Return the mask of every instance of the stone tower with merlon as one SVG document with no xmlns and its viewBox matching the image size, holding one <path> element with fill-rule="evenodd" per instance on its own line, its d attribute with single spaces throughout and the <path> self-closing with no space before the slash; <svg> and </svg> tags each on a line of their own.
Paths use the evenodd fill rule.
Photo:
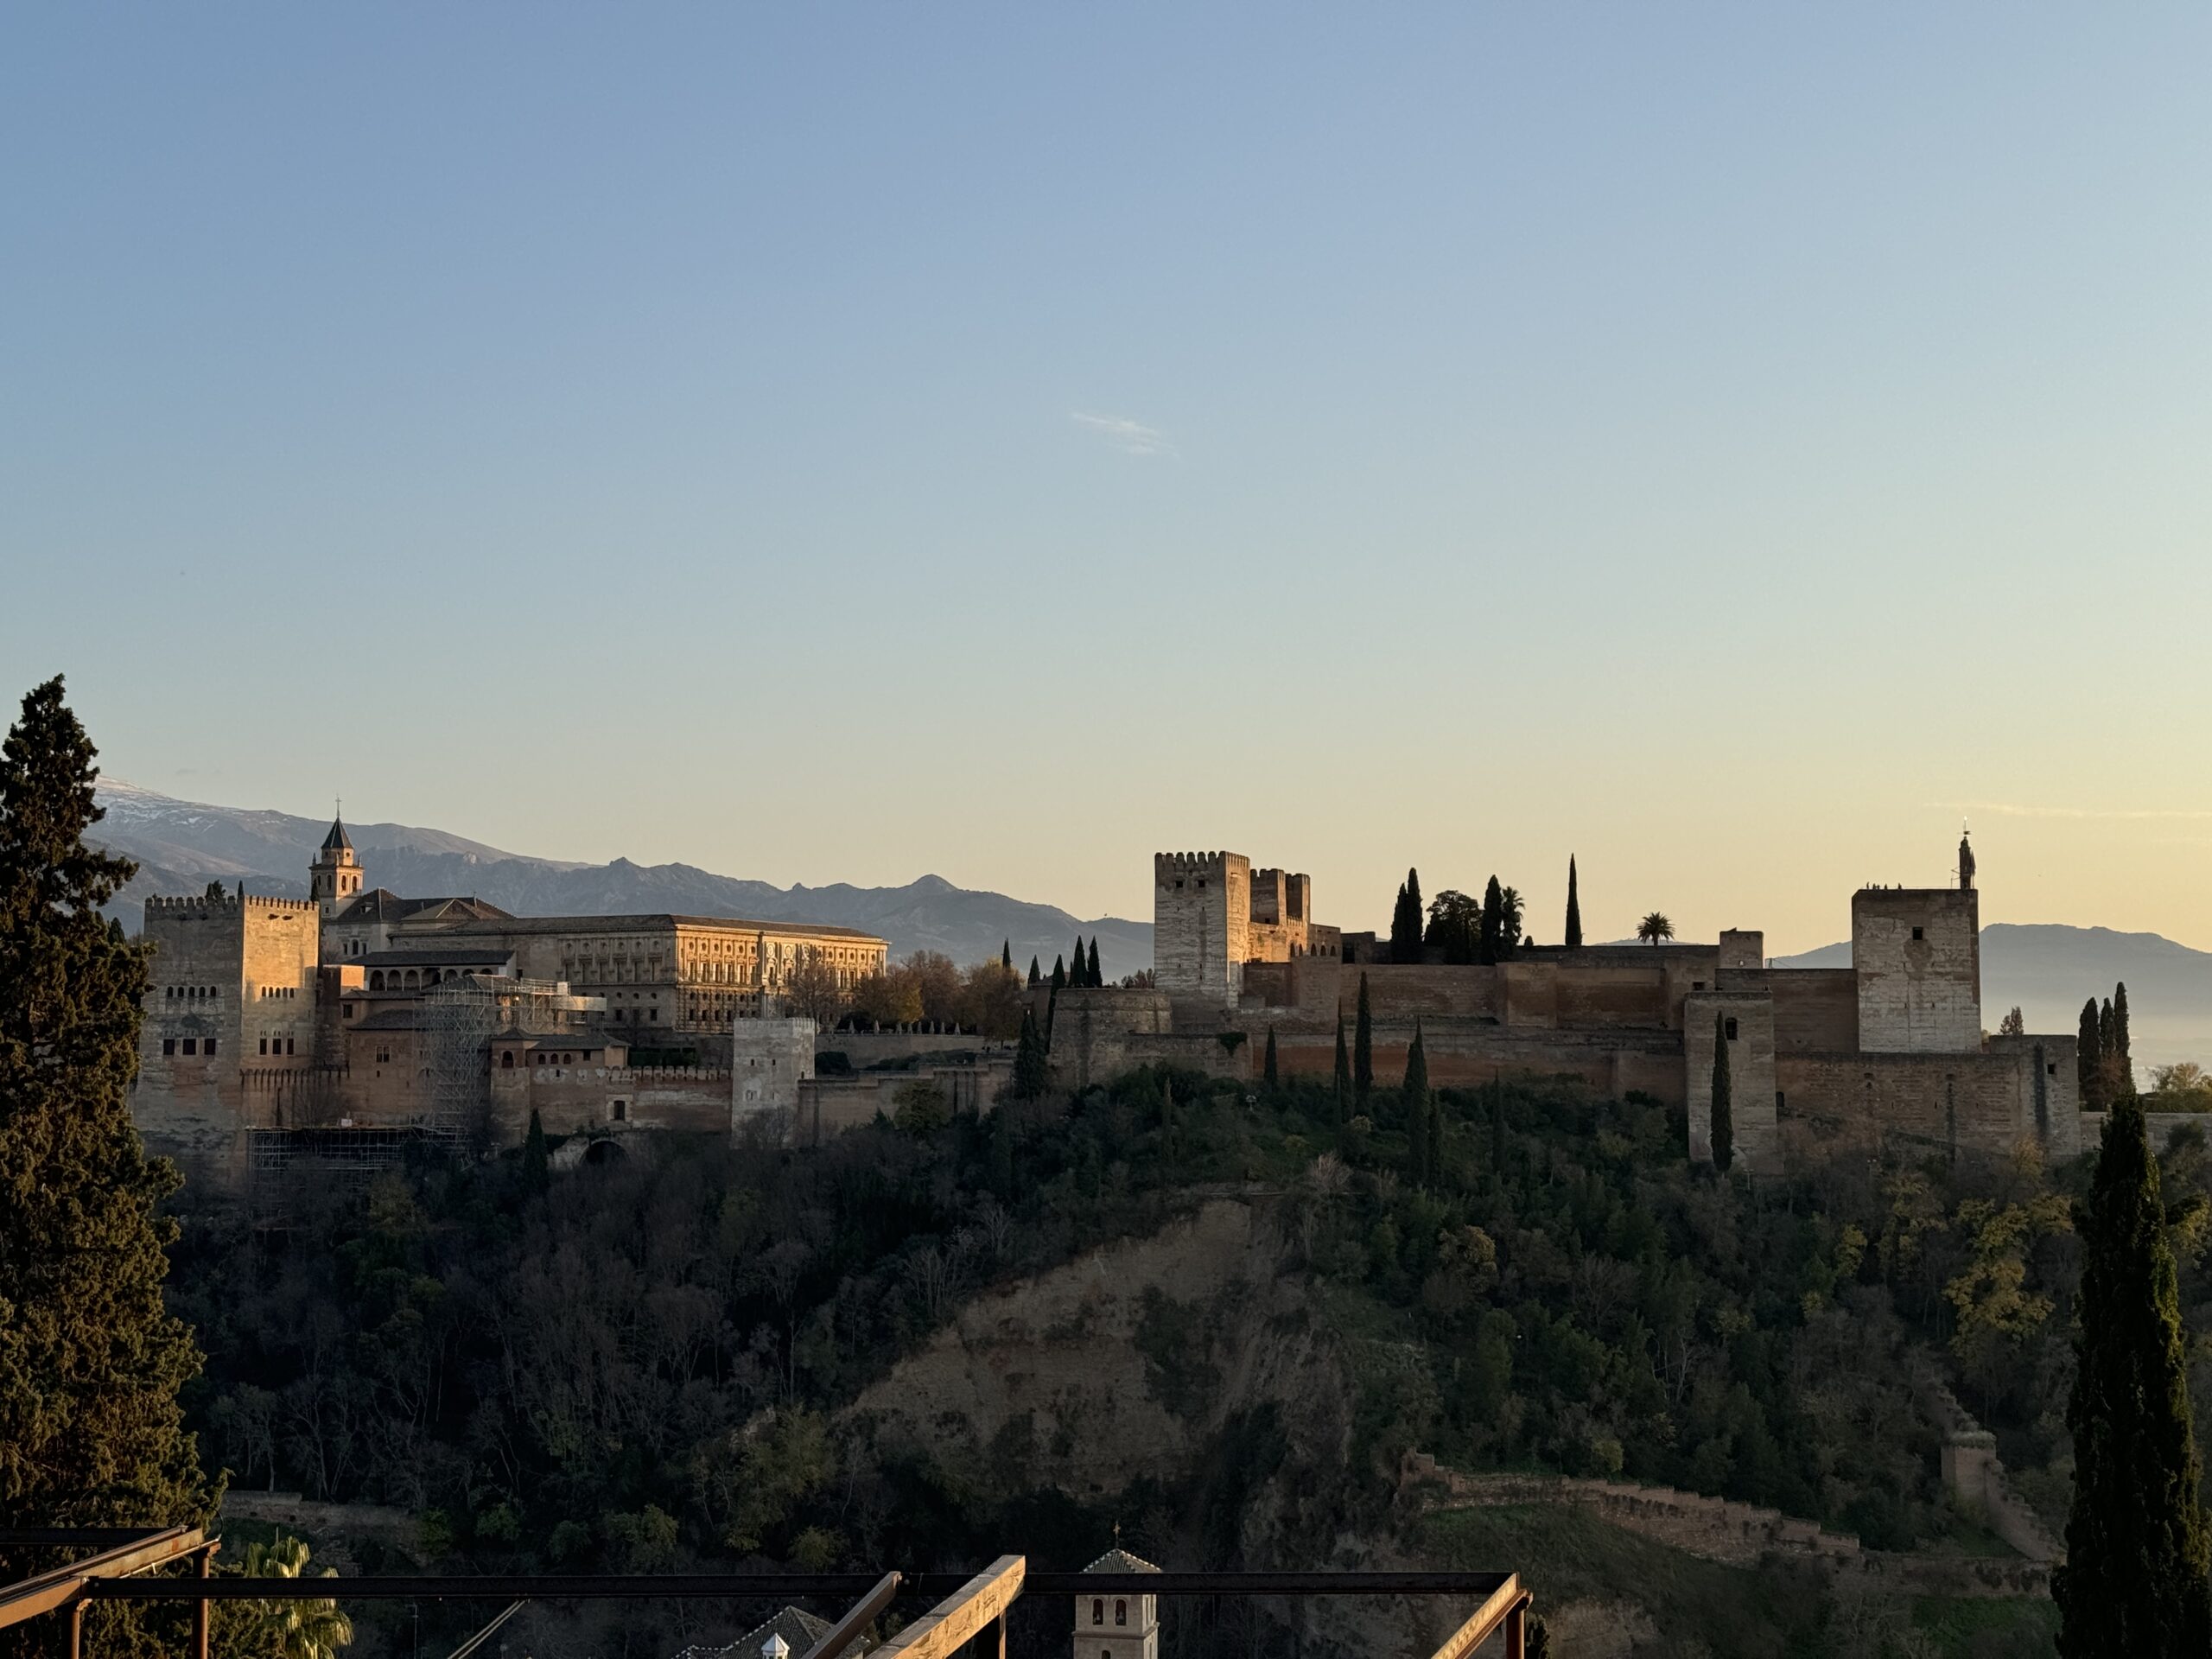
<svg viewBox="0 0 2212 1659">
<path fill-rule="evenodd" d="M 1155 853 L 1154 962 L 1157 989 L 1171 997 L 1235 1008 L 1242 991 L 1243 965 L 1249 955 L 1251 866 L 1248 858 L 1232 852 Z"/>
<path fill-rule="evenodd" d="M 1854 894 L 1853 903 L 1853 965 L 1857 981 L 1859 1047 L 1866 1052 L 1980 1052 L 1984 1041 L 1980 995 L 1978 893 L 1974 888 L 1972 853 L 1961 841 L 1959 887 L 1949 888 L 1866 887 Z"/>
</svg>

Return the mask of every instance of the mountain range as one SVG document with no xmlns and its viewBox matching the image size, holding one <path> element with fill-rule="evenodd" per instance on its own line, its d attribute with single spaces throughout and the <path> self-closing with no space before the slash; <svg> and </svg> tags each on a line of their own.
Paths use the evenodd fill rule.
<svg viewBox="0 0 2212 1659">
<path fill-rule="evenodd" d="M 473 894 L 518 914 L 683 913 L 769 920 L 805 920 L 861 928 L 889 940 L 894 957 L 931 949 L 965 963 L 994 956 L 1009 940 L 1019 968 L 1035 955 L 1046 969 L 1081 935 L 1098 938 L 1103 971 L 1109 981 L 1152 964 L 1153 930 L 1148 923 L 1111 918 L 1082 919 L 1052 905 L 959 887 L 933 874 L 898 887 L 775 886 L 676 863 L 645 866 L 620 858 L 601 865 L 514 854 L 441 830 L 384 823 L 347 825 L 371 883 L 406 895 Z M 2128 985 L 2133 1054 L 2142 1067 L 2185 1058 L 2212 1065 L 2212 956 L 2152 933 L 2055 925 L 1993 924 L 1983 930 L 1984 1009 L 1990 1027 L 2018 1004 L 2031 1031 L 2073 1033 L 2084 998 L 2109 996 L 2116 982 Z M 98 798 L 106 814 L 92 838 L 139 861 L 140 872 L 109 910 L 135 927 L 145 896 L 197 893 L 213 880 L 282 896 L 306 897 L 308 870 L 328 824 L 322 819 L 183 801 L 120 782 L 102 780 Z M 1848 967 L 1848 943 L 1774 960 L 1783 968 Z"/>
<path fill-rule="evenodd" d="M 1109 918 L 1081 919 L 1058 906 L 963 888 L 933 874 L 898 887 L 775 886 L 675 863 L 645 866 L 621 858 L 601 865 L 517 855 L 441 830 L 397 824 L 348 823 L 368 883 L 410 897 L 472 894 L 518 915 L 675 913 L 767 920 L 800 920 L 859 928 L 887 939 L 894 958 L 921 950 L 940 951 L 963 964 L 996 957 L 1009 942 L 1019 969 L 1035 956 L 1048 973 L 1056 957 L 1071 952 L 1077 934 L 1097 939 L 1103 973 L 1110 981 L 1152 964 L 1151 924 Z M 276 896 L 307 897 L 308 868 L 328 828 L 327 820 L 183 801 L 118 781 L 101 780 L 97 800 L 106 814 L 89 838 L 139 862 L 139 873 L 107 909 L 130 928 L 139 925 L 145 897 L 199 893 L 213 880 Z"/>
</svg>

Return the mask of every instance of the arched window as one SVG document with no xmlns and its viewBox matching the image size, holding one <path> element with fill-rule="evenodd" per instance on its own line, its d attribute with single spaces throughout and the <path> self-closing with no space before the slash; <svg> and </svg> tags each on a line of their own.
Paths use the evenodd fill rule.
<svg viewBox="0 0 2212 1659">
<path fill-rule="evenodd" d="M 513 1069 L 513 1054 L 512 1051 L 506 1051 L 502 1052 L 501 1060 L 501 1069 Z"/>
<path fill-rule="evenodd" d="M 1094 1625 L 1102 1625 L 1104 1622 L 1104 1603 L 1103 1598 L 1094 1598 L 1092 1604 L 1092 1615 Z"/>
<path fill-rule="evenodd" d="M 1116 1599 L 1115 1605 L 1115 1623 L 1116 1626 L 1125 1626 L 1127 1623 L 1127 1600 Z"/>
</svg>

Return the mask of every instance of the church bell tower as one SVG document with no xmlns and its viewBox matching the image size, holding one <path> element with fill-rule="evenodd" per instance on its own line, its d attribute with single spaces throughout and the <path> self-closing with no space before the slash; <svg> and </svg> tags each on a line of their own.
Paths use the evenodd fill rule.
<svg viewBox="0 0 2212 1659">
<path fill-rule="evenodd" d="M 317 858 L 310 866 L 310 891 L 323 921 L 332 920 L 359 896 L 364 878 L 360 862 L 340 817 L 335 819 L 322 842 Z"/>
</svg>

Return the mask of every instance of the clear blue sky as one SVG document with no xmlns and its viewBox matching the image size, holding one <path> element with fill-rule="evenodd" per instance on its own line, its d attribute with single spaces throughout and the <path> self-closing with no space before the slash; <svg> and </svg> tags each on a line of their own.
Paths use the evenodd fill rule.
<svg viewBox="0 0 2212 1659">
<path fill-rule="evenodd" d="M 0 654 L 12 692 L 61 669 L 115 775 L 188 798 L 423 822 L 545 855 L 680 860 L 781 881 L 901 881 L 926 870 L 1093 912 L 1148 914 L 1151 850 L 1224 846 L 1314 873 L 1323 918 L 1375 925 L 1408 862 L 1433 888 L 1503 875 L 1548 939 L 1571 849 L 1597 933 L 1662 906 L 1688 936 L 1764 924 L 1777 950 L 1840 937 L 1853 885 L 1945 879 L 1963 803 L 1977 824 L 1988 917 L 2149 927 L 2212 946 L 2212 10 L 2190 7 L 15 7 L 0 22 Z"/>
</svg>

